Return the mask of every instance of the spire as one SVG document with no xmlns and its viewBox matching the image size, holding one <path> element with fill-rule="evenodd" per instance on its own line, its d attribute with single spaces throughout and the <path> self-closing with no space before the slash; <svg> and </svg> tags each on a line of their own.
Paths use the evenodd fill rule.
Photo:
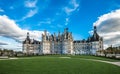
<svg viewBox="0 0 120 74">
<path fill-rule="evenodd" d="M 97 30 L 95 25 L 94 28 L 94 37 L 95 41 L 97 38 L 96 34 L 97 36 Z"/>
<path fill-rule="evenodd" d="M 47 32 L 48 31 L 44 30 L 44 34 L 42 34 L 42 41 L 46 41 L 47 39 Z"/>
<path fill-rule="evenodd" d="M 97 31 L 97 29 L 95 25 L 94 27 L 94 33 L 98 32 Z"/>
<path fill-rule="evenodd" d="M 73 41 L 72 33 L 71 31 L 70 33 L 70 37 Z"/>
<path fill-rule="evenodd" d="M 56 37 L 56 33 L 54 31 L 54 37 Z"/>
<path fill-rule="evenodd" d="M 29 32 L 27 32 L 27 36 L 24 42 L 24 44 L 30 44 L 31 41 L 29 36 Z"/>
<path fill-rule="evenodd" d="M 54 41 L 56 41 L 56 33 L 54 33 Z"/>
<path fill-rule="evenodd" d="M 60 35 L 60 31 L 58 31 L 58 41 L 60 41 L 61 40 Z"/>
<path fill-rule="evenodd" d="M 58 38 L 60 35 L 60 31 L 58 31 Z"/>
<path fill-rule="evenodd" d="M 45 29 L 44 31 L 45 37 L 47 35 L 47 31 Z"/>
<path fill-rule="evenodd" d="M 29 37 L 29 32 L 27 32 L 27 39 L 31 39 Z"/>
<path fill-rule="evenodd" d="M 97 33 L 97 29 L 95 25 L 94 28 L 94 32 L 91 40 L 94 41 L 99 41 L 99 37 L 100 38 L 98 34 Z"/>
<path fill-rule="evenodd" d="M 68 28 L 65 28 L 65 33 L 68 32 Z"/>
<path fill-rule="evenodd" d="M 65 29 L 68 31 L 68 28 Z"/>
</svg>

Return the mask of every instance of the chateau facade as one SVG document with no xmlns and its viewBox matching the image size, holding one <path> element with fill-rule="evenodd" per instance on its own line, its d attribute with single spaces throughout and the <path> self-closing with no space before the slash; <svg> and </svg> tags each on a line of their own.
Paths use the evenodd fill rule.
<svg viewBox="0 0 120 74">
<path fill-rule="evenodd" d="M 65 28 L 63 33 L 62 34 L 59 32 L 58 31 L 58 35 L 54 33 L 54 34 L 49 35 L 45 29 L 44 34 L 42 34 L 42 41 L 37 41 L 33 39 L 30 39 L 29 34 L 30 33 L 27 33 L 27 37 L 26 38 L 24 42 L 23 40 L 23 53 L 28 54 L 28 55 L 31 54 L 40 54 L 38 55 L 47 54 L 85 54 L 96 55 L 96 51 L 104 49 L 103 48 L 103 38 L 98 35 L 97 30 L 95 25 L 94 28 L 94 32 L 92 36 L 85 40 L 73 40 L 72 32 L 70 32 L 69 33 L 68 28 Z"/>
</svg>

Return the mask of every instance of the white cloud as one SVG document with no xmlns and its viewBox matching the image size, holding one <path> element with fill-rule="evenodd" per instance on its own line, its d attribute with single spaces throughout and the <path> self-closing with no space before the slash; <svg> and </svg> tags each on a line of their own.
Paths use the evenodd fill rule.
<svg viewBox="0 0 120 74">
<path fill-rule="evenodd" d="M 70 0 L 69 5 L 65 7 L 64 8 L 65 13 L 68 15 L 69 15 L 73 12 L 76 11 L 79 6 L 79 2 L 78 4 L 76 0 Z"/>
<path fill-rule="evenodd" d="M 0 49 L 1 48 L 5 49 L 3 48 L 8 49 L 17 51 L 21 51 L 22 47 L 21 47 L 17 47 L 21 45 L 22 46 L 22 44 L 17 42 L 14 40 L 10 38 L 0 36 L 0 42 L 7 44 L 8 45 L 0 45 Z"/>
<path fill-rule="evenodd" d="M 55 19 L 47 18 L 43 20 L 38 23 L 38 26 L 45 25 L 51 25 L 51 24 L 54 20 Z"/>
<path fill-rule="evenodd" d="M 26 13 L 24 17 L 21 17 L 23 18 L 17 21 L 20 21 L 25 20 L 25 19 L 33 17 L 34 15 L 38 13 L 38 7 L 36 6 L 37 2 L 37 0 L 28 0 L 24 2 L 24 6 L 30 9 L 29 10 L 27 13 L 27 15 Z"/>
<path fill-rule="evenodd" d="M 26 0 L 28 1 L 25 1 L 24 5 L 25 3 L 25 7 L 31 8 L 36 7 L 37 0 Z"/>
<path fill-rule="evenodd" d="M 41 33 L 42 35 L 43 31 L 39 31 L 35 30 L 33 31 L 22 29 L 16 24 L 16 22 L 5 15 L 0 15 L 0 36 L 8 38 L 13 39 L 19 42 L 23 41 L 26 37 L 26 33 L 29 32 L 30 33 L 30 37 L 38 40 L 42 40 L 40 39 L 41 37 Z"/>
<path fill-rule="evenodd" d="M 1 8 L 0 7 L 0 12 L 4 12 L 5 11 Z"/>
<path fill-rule="evenodd" d="M 106 49 L 106 46 L 110 46 L 111 45 L 116 46 L 120 46 L 120 9 L 117 10 L 113 11 L 109 13 L 103 15 L 98 18 L 98 20 L 92 25 L 96 25 L 98 28 L 98 33 L 103 37 L 104 41 L 104 44 L 106 45 L 104 45 Z"/>
<path fill-rule="evenodd" d="M 0 40 L 0 45 L 7 45 L 9 44 L 5 42 L 1 42 Z"/>
<path fill-rule="evenodd" d="M 67 6 L 63 8 L 63 10 L 66 14 L 67 18 L 65 18 L 65 25 L 68 25 L 70 17 L 69 19 L 69 17 L 74 11 L 78 11 L 79 9 L 78 10 L 79 4 L 80 3 L 76 1 L 78 0 L 70 0 Z"/>
<path fill-rule="evenodd" d="M 51 21 L 50 20 L 45 20 L 47 21 L 40 21 L 39 24 L 49 24 L 47 25 L 51 24 Z"/>
<path fill-rule="evenodd" d="M 35 15 L 38 11 L 37 9 L 33 9 L 35 10 L 31 10 L 21 19 L 24 20 L 31 17 Z"/>
</svg>

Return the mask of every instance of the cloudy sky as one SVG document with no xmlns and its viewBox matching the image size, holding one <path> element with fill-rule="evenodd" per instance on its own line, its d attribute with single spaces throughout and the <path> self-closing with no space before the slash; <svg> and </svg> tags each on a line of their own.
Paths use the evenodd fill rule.
<svg viewBox="0 0 120 74">
<path fill-rule="evenodd" d="M 41 40 L 41 34 L 42 34 L 44 30 L 46 30 L 50 33 L 58 32 L 59 31 L 63 32 L 63 29 L 67 27 L 69 28 L 69 29 L 73 34 L 74 39 L 76 40 L 87 39 L 88 35 L 89 36 L 93 29 L 93 25 L 96 25 L 99 33 L 101 37 L 102 36 L 104 40 L 104 44 L 105 48 L 110 45 L 119 46 L 120 44 L 120 0 L 0 0 L 0 48 L 6 48 L 13 49 L 17 51 L 22 50 L 22 46 L 21 42 L 25 39 L 26 35 L 27 32 L 31 32 L 30 33 L 31 38 L 33 38 L 37 40 Z"/>
</svg>

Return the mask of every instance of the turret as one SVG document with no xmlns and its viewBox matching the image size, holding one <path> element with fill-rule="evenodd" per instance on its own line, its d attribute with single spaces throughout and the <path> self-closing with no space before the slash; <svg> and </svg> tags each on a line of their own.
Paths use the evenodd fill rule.
<svg viewBox="0 0 120 74">
<path fill-rule="evenodd" d="M 24 42 L 23 40 L 23 44 L 28 44 L 29 42 L 29 45 L 31 41 L 29 36 L 29 32 L 27 32 L 27 36 L 25 40 Z"/>
<path fill-rule="evenodd" d="M 68 39 L 68 28 L 65 28 L 64 31 L 64 40 Z"/>
<path fill-rule="evenodd" d="M 97 33 L 97 29 L 95 25 L 94 28 L 94 32 L 91 40 L 94 41 L 99 41 L 99 37 L 100 38 L 98 34 Z"/>
<path fill-rule="evenodd" d="M 65 28 L 64 30 L 64 34 L 68 33 L 68 28 Z"/>
<path fill-rule="evenodd" d="M 60 31 L 58 33 L 58 41 L 60 41 L 61 40 Z"/>
<path fill-rule="evenodd" d="M 56 41 L 56 34 L 54 32 L 54 41 Z"/>
<path fill-rule="evenodd" d="M 94 28 L 94 33 L 97 33 L 97 29 L 95 25 Z"/>
<path fill-rule="evenodd" d="M 47 31 L 45 29 L 44 31 L 45 37 L 47 35 Z"/>
<path fill-rule="evenodd" d="M 28 31 L 27 34 L 27 38 L 25 39 L 30 40 L 29 33 Z"/>
<path fill-rule="evenodd" d="M 73 40 L 72 33 L 71 31 L 70 34 L 70 40 Z"/>
<path fill-rule="evenodd" d="M 42 41 L 46 41 L 47 39 L 47 32 L 48 31 L 44 30 L 44 34 L 42 34 Z"/>
</svg>

